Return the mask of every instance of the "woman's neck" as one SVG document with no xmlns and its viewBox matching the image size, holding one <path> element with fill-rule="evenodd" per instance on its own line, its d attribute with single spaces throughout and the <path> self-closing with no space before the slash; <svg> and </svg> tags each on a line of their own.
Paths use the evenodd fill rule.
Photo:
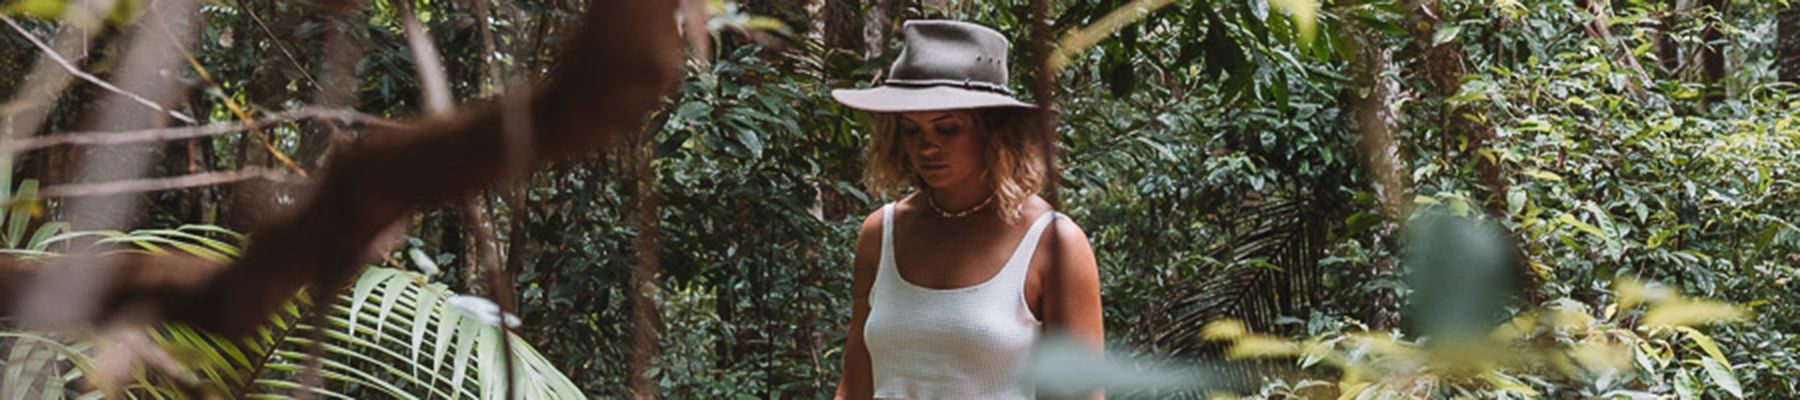
<svg viewBox="0 0 1800 400">
<path fill-rule="evenodd" d="M 931 197 L 927 200 L 933 202 L 940 211 L 947 212 L 957 212 L 969 210 L 991 200 L 993 192 L 990 188 L 982 187 L 948 187 L 944 188 L 933 188 L 922 194 Z"/>
</svg>

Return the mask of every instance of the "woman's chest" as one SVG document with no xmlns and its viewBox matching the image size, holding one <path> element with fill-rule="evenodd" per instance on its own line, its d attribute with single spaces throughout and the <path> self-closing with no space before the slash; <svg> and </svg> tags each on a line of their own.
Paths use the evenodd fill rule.
<svg viewBox="0 0 1800 400">
<path fill-rule="evenodd" d="M 954 289 L 980 285 L 994 278 L 1016 255 L 1024 231 L 1015 232 L 1011 229 L 971 230 L 937 229 L 915 229 L 910 232 L 897 232 L 893 257 L 896 270 L 908 283 L 931 289 Z"/>
</svg>

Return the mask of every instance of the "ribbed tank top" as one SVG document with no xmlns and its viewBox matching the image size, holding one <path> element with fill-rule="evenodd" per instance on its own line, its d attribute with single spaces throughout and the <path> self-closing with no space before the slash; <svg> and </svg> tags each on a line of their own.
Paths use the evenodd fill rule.
<svg viewBox="0 0 1800 400">
<path fill-rule="evenodd" d="M 1024 363 L 1040 336 L 1041 322 L 1031 313 L 1023 292 L 1030 262 L 1044 228 L 1058 215 L 1053 210 L 1036 219 L 1001 270 L 987 281 L 962 288 L 940 289 L 921 287 L 905 280 L 897 270 L 893 252 L 893 204 L 883 208 L 882 243 L 879 267 L 869 295 L 870 310 L 864 329 L 864 341 L 870 357 L 875 398 L 940 399 L 1032 399 L 1035 392 L 1017 383 Z"/>
</svg>

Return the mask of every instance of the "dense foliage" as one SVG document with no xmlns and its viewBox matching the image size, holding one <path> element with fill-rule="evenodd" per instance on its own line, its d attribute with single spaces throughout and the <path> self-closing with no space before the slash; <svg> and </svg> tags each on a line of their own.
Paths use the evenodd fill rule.
<svg viewBox="0 0 1800 400">
<path fill-rule="evenodd" d="M 1800 396 L 1795 277 L 1800 274 L 1800 88 L 1777 79 L 1787 38 L 1774 34 L 1785 2 L 1516 0 L 1127 2 L 1120 0 L 1054 0 L 1058 36 L 1096 23 L 1111 12 L 1150 4 L 1146 14 L 1072 58 L 1056 79 L 1064 211 L 1086 229 L 1099 256 L 1109 340 L 1118 356 L 1206 363 L 1208 379 L 1240 394 L 1275 398 L 1363 393 L 1372 396 L 1784 398 Z M 898 48 L 836 44 L 834 23 L 879 30 L 899 19 L 937 17 L 984 22 L 1011 36 L 1018 51 L 1029 42 L 1025 1 L 823 1 L 720 2 L 710 54 L 695 54 L 679 92 L 645 124 L 647 162 L 631 149 L 534 172 L 516 188 L 497 188 L 481 202 L 493 216 L 518 285 L 522 336 L 589 396 L 626 397 L 632 321 L 629 276 L 638 262 L 639 213 L 654 213 L 659 252 L 659 356 L 650 374 L 669 398 L 822 398 L 835 388 L 849 308 L 850 252 L 859 222 L 893 195 L 867 193 L 859 181 L 867 120 L 829 100 L 828 89 L 869 85 Z M 342 21 L 308 13 L 309 4 L 207 2 L 199 61 L 219 82 L 197 90 L 184 109 L 213 121 L 231 120 L 225 98 L 262 115 L 317 102 L 319 62 L 282 53 L 319 54 L 324 29 L 344 29 L 366 52 L 357 63 L 356 111 L 395 118 L 418 113 L 418 84 L 393 1 L 377 1 Z M 1511 253 L 1510 287 L 1495 291 L 1500 310 L 1473 323 L 1505 334 L 1500 345 L 1541 350 L 1545 358 L 1475 367 L 1436 367 L 1439 354 L 1418 315 L 1420 263 L 1409 261 L 1408 213 L 1394 214 L 1392 195 L 1400 204 L 1487 222 Z M 484 70 L 491 62 L 512 78 L 535 76 L 555 66 L 548 50 L 581 6 L 560 1 L 490 1 L 484 22 L 465 1 L 414 2 L 443 55 L 457 98 L 484 97 L 495 84 Z M 422 211 L 390 266 L 443 265 L 439 280 L 461 292 L 482 292 L 457 207 Z M 147 225 L 247 224 L 230 210 L 238 185 L 158 193 Z M 158 173 L 279 165 L 239 136 L 170 144 Z M 300 121 L 271 129 L 277 148 L 311 164 L 331 149 L 319 124 Z M 55 182 L 73 150 L 52 149 L 22 157 L 16 170 Z M 14 33 L 0 34 L 0 67 L 24 71 L 37 52 Z M 1034 79 L 1035 55 L 1014 51 L 1014 81 Z M 1700 316 L 1677 323 L 1650 317 L 1659 310 L 1693 310 Z M 75 130 L 75 111 L 63 111 L 43 131 Z M 50 19 L 25 19 L 29 31 L 44 37 L 58 28 Z M 61 102 L 80 105 L 96 89 L 78 84 Z M 1225 360 L 1247 341 L 1263 361 Z M 1155 388 L 1120 388 L 1113 395 L 1172 396 Z M 496 37 L 495 53 L 483 51 L 482 26 Z M 0 92 L 18 87 L 17 76 L 0 76 Z M 112 49 L 97 46 L 89 60 L 106 60 Z M 850 18 L 830 11 L 848 3 Z"/>
</svg>

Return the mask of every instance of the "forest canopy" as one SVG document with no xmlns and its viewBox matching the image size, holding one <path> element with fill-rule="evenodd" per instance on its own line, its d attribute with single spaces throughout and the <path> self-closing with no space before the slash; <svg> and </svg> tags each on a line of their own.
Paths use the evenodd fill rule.
<svg viewBox="0 0 1800 400">
<path fill-rule="evenodd" d="M 1054 107 L 1057 168 L 1045 196 L 1086 229 L 1099 264 L 1109 360 L 1034 369 L 1039 382 L 1104 385 L 1115 398 L 1800 398 L 1800 283 L 1800 5 L 1786 1 L 1644 0 L 920 0 L 577 1 L 573 0 L 0 0 L 0 326 L 0 398 L 417 398 L 830 398 L 837 386 L 850 319 L 853 246 L 863 218 L 899 194 L 870 191 L 862 179 L 872 118 L 832 101 L 830 89 L 874 86 L 898 55 L 900 22 L 937 17 L 989 25 L 1010 39 L 1013 94 Z"/>
</svg>

